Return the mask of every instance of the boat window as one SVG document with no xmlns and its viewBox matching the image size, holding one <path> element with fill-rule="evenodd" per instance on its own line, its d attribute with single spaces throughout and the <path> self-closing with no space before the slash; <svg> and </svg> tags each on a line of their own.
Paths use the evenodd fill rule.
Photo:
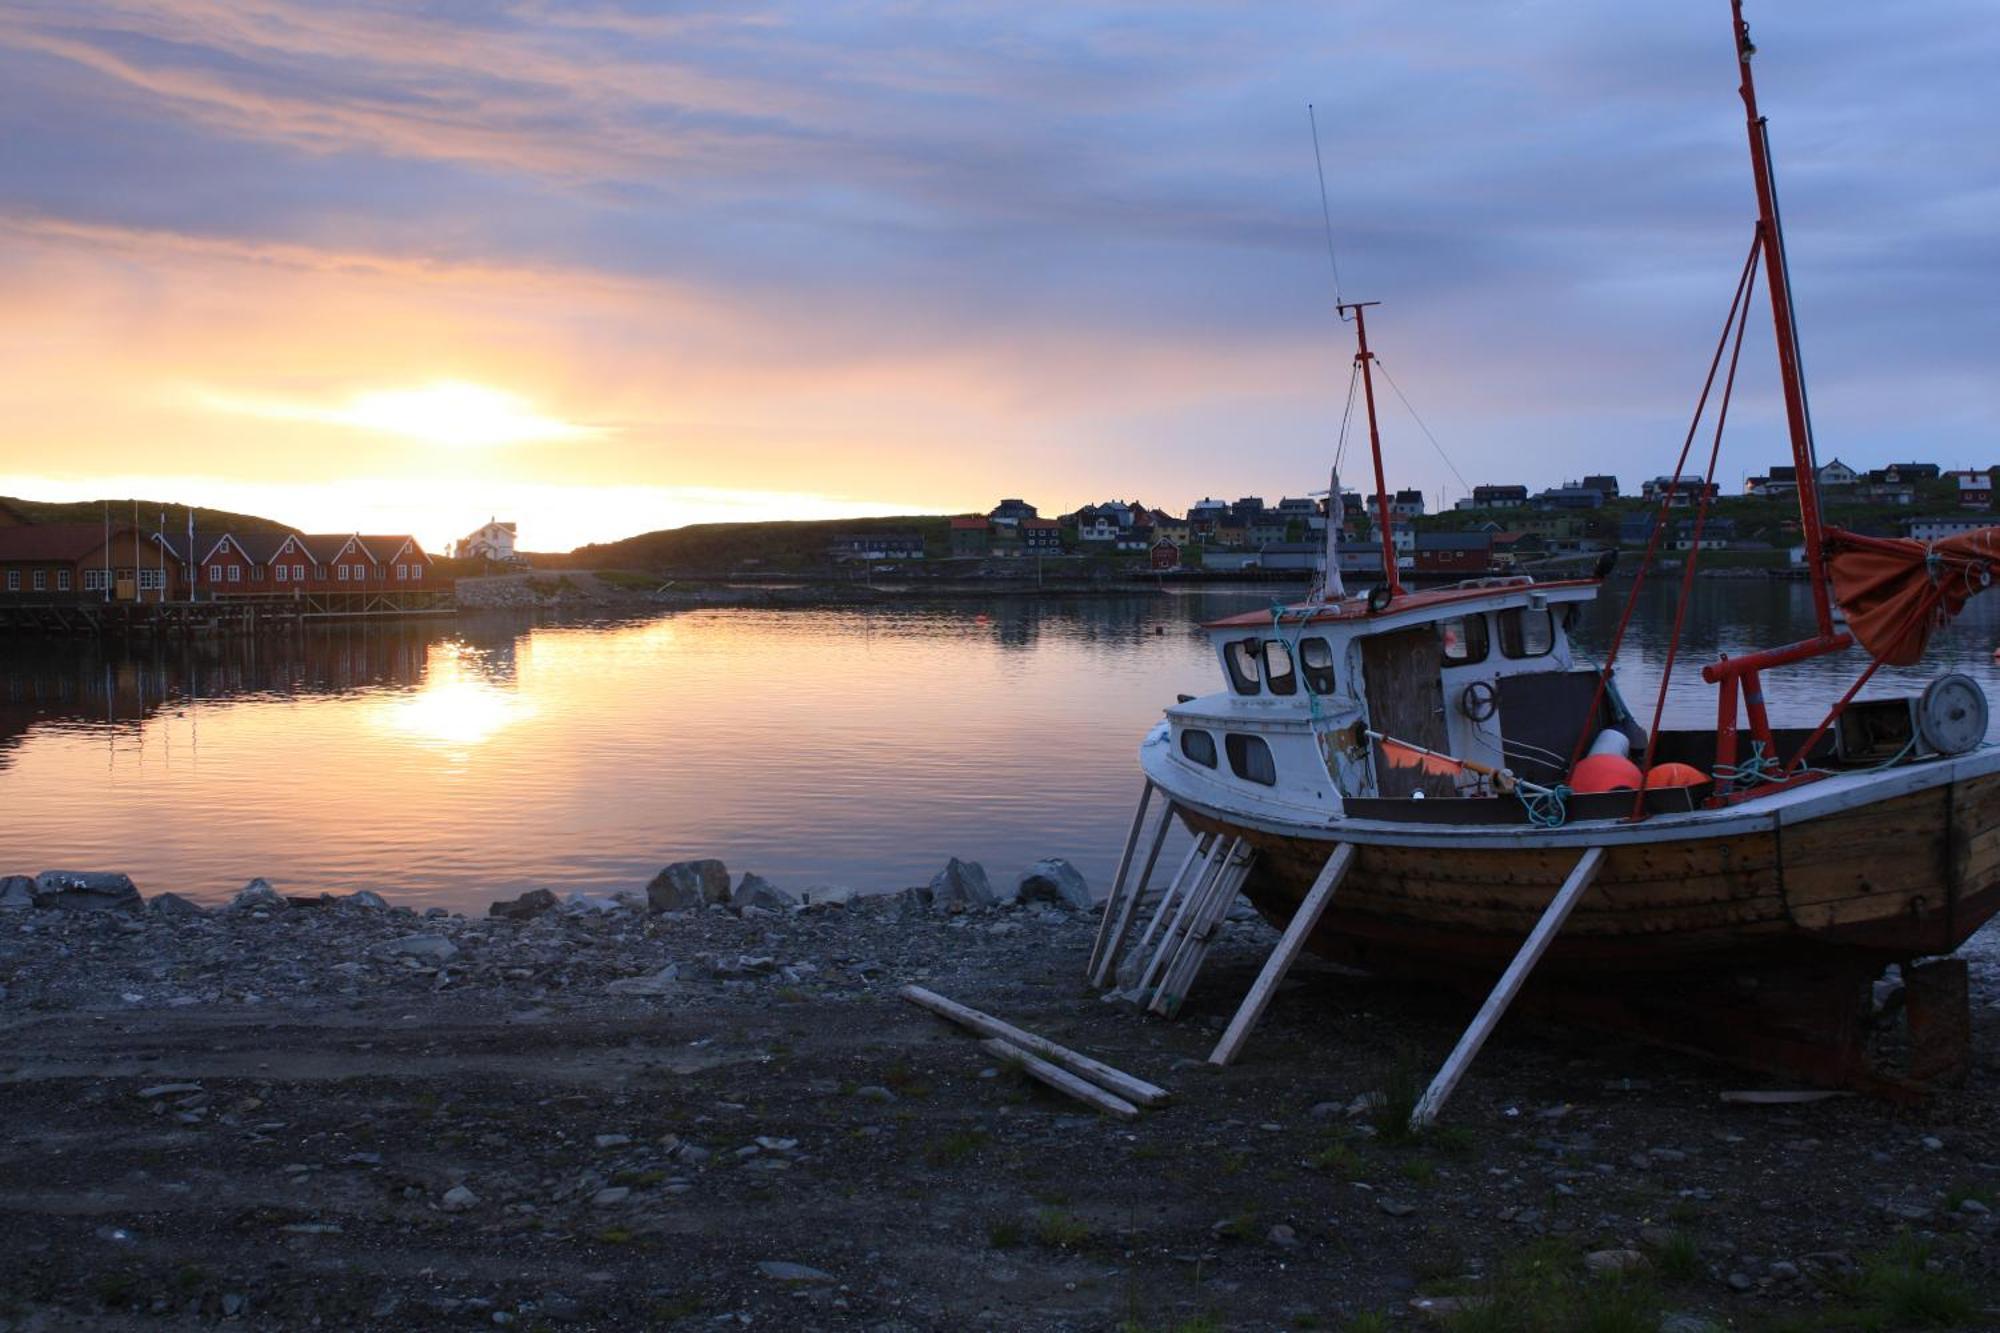
<svg viewBox="0 0 2000 1333">
<path fill-rule="evenodd" d="M 1297 689 L 1297 678 L 1290 650 L 1284 642 L 1273 638 L 1265 642 L 1264 649 L 1264 670 L 1268 688 L 1273 694 L 1284 695 L 1294 694 Z"/>
<path fill-rule="evenodd" d="M 1499 612 L 1501 648 L 1507 658 L 1531 658 L 1546 655 L 1552 650 L 1554 642 L 1553 617 L 1547 609 L 1515 608 Z"/>
<path fill-rule="evenodd" d="M 1258 692 L 1261 675 L 1260 666 L 1260 640 L 1246 639 L 1228 643 L 1224 654 L 1233 689 L 1240 694 L 1250 695 Z"/>
<path fill-rule="evenodd" d="M 1236 776 L 1247 781 L 1273 787 L 1276 782 L 1275 766 L 1270 749 L 1262 738 L 1247 735 L 1227 734 L 1225 740 L 1230 766 Z"/>
<path fill-rule="evenodd" d="M 1335 688 L 1335 673 L 1333 652 L 1327 640 L 1319 637 L 1301 639 L 1299 646 L 1300 664 L 1309 690 L 1313 693 L 1323 695 L 1332 693 Z"/>
<path fill-rule="evenodd" d="M 1186 729 L 1181 732 L 1180 746 L 1183 755 L 1192 761 L 1205 767 L 1214 768 L 1217 762 L 1217 755 L 1213 738 L 1208 731 L 1197 729 Z"/>
<path fill-rule="evenodd" d="M 1443 662 L 1447 665 L 1468 665 L 1485 661 L 1489 651 L 1489 640 L 1486 618 L 1482 613 L 1439 621 L 1439 632 Z"/>
</svg>

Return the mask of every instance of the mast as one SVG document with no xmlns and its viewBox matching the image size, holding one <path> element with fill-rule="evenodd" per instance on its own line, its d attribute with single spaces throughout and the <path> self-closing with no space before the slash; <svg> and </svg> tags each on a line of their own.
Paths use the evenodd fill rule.
<svg viewBox="0 0 2000 1333">
<path fill-rule="evenodd" d="M 1364 310 L 1380 302 L 1361 302 L 1338 305 L 1337 310 L 1343 317 L 1352 312 L 1356 327 L 1358 349 L 1354 360 L 1361 373 L 1367 414 L 1377 500 L 1377 521 L 1384 564 L 1385 584 L 1391 598 L 1402 595 L 1393 546 L 1390 503 L 1386 488 L 1371 372 L 1372 355 L 1366 340 Z"/>
<path fill-rule="evenodd" d="M 1790 439 L 1794 461 L 1802 534 L 1820 637 L 1833 633 L 1823 550 L 1823 523 L 1820 512 L 1815 461 L 1802 373 L 1794 307 L 1770 157 L 1767 122 L 1758 112 L 1750 61 L 1755 52 L 1743 14 L 1743 0 L 1731 0 L 1740 76 L 1740 93 L 1745 106 L 1748 137 L 1759 210 L 1759 225 Z"/>
</svg>

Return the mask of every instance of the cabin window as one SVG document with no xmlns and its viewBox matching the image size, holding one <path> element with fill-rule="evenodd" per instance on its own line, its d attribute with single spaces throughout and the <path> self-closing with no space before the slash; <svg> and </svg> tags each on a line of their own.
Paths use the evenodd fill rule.
<svg viewBox="0 0 2000 1333">
<path fill-rule="evenodd" d="M 47 586 L 47 570 L 37 569 L 32 572 L 33 587 L 36 592 L 45 591 Z"/>
<path fill-rule="evenodd" d="M 1211 769 L 1217 765 L 1217 753 L 1213 738 L 1208 731 L 1197 729 L 1188 729 L 1181 732 L 1181 751 L 1186 758 L 1198 764 Z"/>
<path fill-rule="evenodd" d="M 1469 665 L 1484 661 L 1489 654 L 1489 639 L 1486 618 L 1482 613 L 1444 620 L 1438 623 L 1443 662 L 1447 665 Z"/>
<path fill-rule="evenodd" d="M 1297 677 L 1290 650 L 1281 640 L 1266 640 L 1264 647 L 1264 672 L 1268 688 L 1273 694 L 1289 695 L 1297 692 Z"/>
<path fill-rule="evenodd" d="M 1237 734 L 1227 734 L 1225 742 L 1231 769 L 1238 778 L 1261 785 L 1274 786 L 1276 782 L 1275 764 L 1267 743 L 1260 737 Z"/>
<path fill-rule="evenodd" d="M 1502 654 L 1512 659 L 1540 657 L 1552 651 L 1555 639 L 1552 615 L 1547 609 L 1515 608 L 1499 613 Z"/>
<path fill-rule="evenodd" d="M 1333 693 L 1335 686 L 1335 673 L 1333 652 L 1327 640 L 1318 636 L 1301 639 L 1299 646 L 1300 663 L 1307 686 L 1312 693 L 1323 695 Z"/>
<path fill-rule="evenodd" d="M 1261 676 L 1259 639 L 1246 639 L 1229 643 L 1224 651 L 1232 686 L 1238 694 L 1252 695 L 1258 693 Z"/>
</svg>

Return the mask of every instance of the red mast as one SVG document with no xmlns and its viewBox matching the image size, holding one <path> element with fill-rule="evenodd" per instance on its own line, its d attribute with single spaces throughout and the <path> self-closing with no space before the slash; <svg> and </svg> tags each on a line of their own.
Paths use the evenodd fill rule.
<svg viewBox="0 0 2000 1333">
<path fill-rule="evenodd" d="M 1748 137 L 1759 209 L 1759 220 L 1791 446 L 1793 453 L 1802 531 L 1819 635 L 1824 638 L 1833 634 L 1823 550 L 1823 528 L 1817 492 L 1817 481 L 1788 270 L 1772 172 L 1766 122 L 1758 112 L 1750 61 L 1755 52 L 1743 14 L 1742 0 L 1731 0 L 1740 74 L 1740 91 L 1746 110 Z"/>
<path fill-rule="evenodd" d="M 1383 557 L 1386 587 L 1391 598 L 1403 595 L 1403 589 L 1399 580 L 1393 545 L 1390 502 L 1386 489 L 1371 373 L 1372 354 L 1366 342 L 1364 309 L 1380 302 L 1363 302 L 1338 305 L 1338 313 L 1344 317 L 1351 311 L 1356 324 L 1358 345 L 1355 361 L 1361 373 L 1367 412 L 1377 500 L 1377 520 Z"/>
</svg>

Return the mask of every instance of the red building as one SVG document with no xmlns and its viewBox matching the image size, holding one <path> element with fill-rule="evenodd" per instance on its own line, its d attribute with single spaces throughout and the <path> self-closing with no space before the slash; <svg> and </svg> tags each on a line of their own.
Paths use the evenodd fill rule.
<svg viewBox="0 0 2000 1333">
<path fill-rule="evenodd" d="M 1420 573 L 1455 573 L 1477 575 L 1488 571 L 1491 561 L 1492 534 L 1484 531 L 1417 534 L 1414 561 L 1415 570 Z"/>
<path fill-rule="evenodd" d="M 1150 567 L 1157 571 L 1169 570 L 1179 568 L 1181 561 L 1180 547 L 1171 540 L 1162 539 L 1152 544 L 1150 558 Z"/>
<path fill-rule="evenodd" d="M 74 603 L 93 600 L 156 601 L 185 599 L 184 565 L 176 552 L 162 547 L 151 533 L 129 525 L 80 524 L 31 524 L 0 527 L 0 598 L 8 602 Z"/>
</svg>

